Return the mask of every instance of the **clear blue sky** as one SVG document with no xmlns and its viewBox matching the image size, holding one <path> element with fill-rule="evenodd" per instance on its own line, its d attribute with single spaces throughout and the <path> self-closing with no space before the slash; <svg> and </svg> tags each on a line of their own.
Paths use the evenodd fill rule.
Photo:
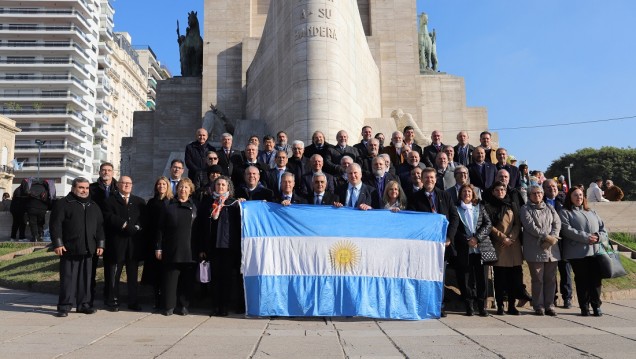
<svg viewBox="0 0 636 359">
<path fill-rule="evenodd" d="M 500 143 L 519 159 L 528 160 L 531 169 L 545 169 L 555 158 L 583 147 L 615 146 L 620 147 L 634 146 L 636 119 L 517 130 L 503 130 L 503 128 L 604 120 L 614 118 L 636 116 L 636 49 L 634 45 L 636 0 L 615 0 L 600 2 L 596 0 L 561 1 L 547 0 L 520 1 L 500 0 L 417 0 L 418 12 L 425 11 L 429 14 L 429 30 L 436 28 L 439 65 L 441 71 L 466 78 L 468 106 L 483 106 L 488 109 L 490 129 L 499 130 Z M 203 19 L 203 0 L 115 0 L 115 31 L 127 31 L 132 34 L 134 44 L 151 46 L 159 58 L 176 75 L 180 75 L 176 36 L 176 19 L 180 20 L 184 33 L 188 10 L 197 10 Z M 455 144 L 455 134 L 444 134 L 446 143 Z M 478 139 L 471 139 L 472 143 L 478 144 Z"/>
</svg>

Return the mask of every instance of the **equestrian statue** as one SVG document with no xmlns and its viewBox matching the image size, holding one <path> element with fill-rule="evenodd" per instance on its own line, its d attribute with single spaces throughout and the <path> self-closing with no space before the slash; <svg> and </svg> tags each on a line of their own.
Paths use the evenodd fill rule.
<svg viewBox="0 0 636 359">
<path fill-rule="evenodd" d="M 202 76 L 203 62 L 203 40 L 200 34 L 199 22 L 197 18 L 197 12 L 192 11 L 188 13 L 188 26 L 186 30 L 186 35 L 180 35 L 179 22 L 177 19 L 177 30 L 179 49 L 180 53 L 181 73 L 182 77 L 198 77 Z"/>
</svg>

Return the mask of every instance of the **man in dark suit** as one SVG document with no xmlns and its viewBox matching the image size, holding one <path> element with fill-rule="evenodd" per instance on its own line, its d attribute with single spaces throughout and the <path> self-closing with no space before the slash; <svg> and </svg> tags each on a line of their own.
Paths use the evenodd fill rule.
<svg viewBox="0 0 636 359">
<path fill-rule="evenodd" d="M 223 133 L 221 136 L 221 141 L 222 147 L 217 152 L 219 159 L 218 164 L 222 167 L 223 171 L 223 175 L 228 176 L 228 177 L 232 175 L 234 168 L 234 164 L 242 162 L 241 159 L 240 152 L 232 148 L 233 138 L 231 134 L 227 133 Z"/>
<path fill-rule="evenodd" d="M 508 156 L 507 151 L 504 147 L 499 147 L 496 151 L 496 155 L 497 161 L 496 165 L 497 170 L 505 169 L 509 173 L 510 177 L 510 181 L 509 186 L 513 188 L 517 188 L 517 189 L 521 187 L 521 178 L 519 169 L 515 166 L 511 164 L 507 163 Z"/>
<path fill-rule="evenodd" d="M 128 299 L 128 308 L 139 312 L 141 308 L 138 302 L 137 291 L 138 284 L 137 279 L 139 260 L 143 257 L 145 246 L 139 234 L 144 219 L 145 203 L 143 199 L 131 194 L 133 183 L 131 178 L 127 176 L 121 176 L 118 186 L 119 193 L 109 197 L 106 203 L 104 214 L 104 226 L 106 237 L 106 245 L 104 253 L 105 269 L 104 267 L 105 284 L 108 288 L 106 302 L 107 310 L 115 312 L 119 310 L 119 287 L 122 270 L 125 264 L 127 277 Z"/>
<path fill-rule="evenodd" d="M 390 161 L 393 166 L 396 167 L 400 166 L 402 163 L 406 162 L 407 151 L 404 150 L 403 145 L 403 136 L 402 132 L 398 131 L 394 131 L 392 134 L 391 141 L 390 145 L 383 148 L 381 152 L 386 154 L 390 157 Z"/>
<path fill-rule="evenodd" d="M 411 185 L 411 172 L 414 168 L 418 168 L 423 169 L 427 167 L 420 161 L 420 154 L 415 151 L 410 151 L 407 156 L 407 162 L 404 163 L 397 168 L 397 173 L 399 177 L 404 189 L 409 185 Z"/>
<path fill-rule="evenodd" d="M 332 192 L 327 190 L 327 179 L 326 174 L 319 172 L 313 174 L 313 190 L 309 194 L 307 198 L 308 204 L 321 205 L 334 205 L 334 203 L 339 201 L 339 197 Z"/>
<path fill-rule="evenodd" d="M 276 152 L 275 148 L 275 141 L 273 137 L 269 135 L 263 136 L 263 150 L 259 151 L 257 159 L 268 166 L 268 168 L 273 168 L 276 166 L 275 161 Z"/>
<path fill-rule="evenodd" d="M 457 204 L 459 197 L 459 191 L 462 186 L 469 183 L 469 172 L 468 168 L 462 165 L 460 165 L 455 168 L 454 173 L 455 182 L 456 182 L 454 186 L 447 189 L 446 191 L 449 195 L 451 199 L 452 203 Z M 481 200 L 481 191 L 476 189 L 475 193 L 477 197 Z"/>
<path fill-rule="evenodd" d="M 257 160 L 257 152 L 258 154 L 257 146 L 253 144 L 249 144 L 245 147 L 244 154 L 245 157 L 243 162 L 234 164 L 233 167 L 233 172 L 231 178 L 235 188 L 239 188 L 244 185 L 245 171 L 246 168 L 252 166 L 258 169 L 259 173 L 259 178 L 262 178 L 264 183 L 266 176 L 266 171 L 269 170 L 267 165 Z"/>
<path fill-rule="evenodd" d="M 366 125 L 362 127 L 361 133 L 362 139 L 360 143 L 355 144 L 353 147 L 357 149 L 359 153 L 361 158 L 365 158 L 368 154 L 367 147 L 369 140 L 373 138 L 373 134 L 371 126 Z"/>
<path fill-rule="evenodd" d="M 423 189 L 422 172 L 426 167 L 420 168 L 422 167 L 414 167 L 410 173 L 410 177 L 408 182 L 403 182 L 404 184 L 403 186 L 404 192 L 407 198 L 407 204 L 414 200 L 413 195 Z"/>
<path fill-rule="evenodd" d="M 337 176 L 333 176 L 333 187 L 334 189 L 347 184 L 348 182 L 346 173 L 346 169 L 352 164 L 354 163 L 353 159 L 351 157 L 347 156 L 343 156 L 340 161 L 340 165 L 344 170 L 345 168 L 345 173 L 342 174 Z M 326 175 L 328 179 L 330 175 L 326 174 Z M 364 169 L 363 171 L 363 178 L 364 176 Z"/>
<path fill-rule="evenodd" d="M 444 258 L 446 264 L 452 257 L 456 256 L 455 247 L 453 243 L 457 229 L 460 224 L 460 220 L 459 215 L 455 206 L 452 202 L 448 194 L 436 187 L 436 170 L 432 168 L 425 168 L 422 173 L 422 177 L 424 188 L 414 194 L 408 204 L 408 209 L 410 210 L 433 213 L 437 213 L 445 216 L 449 222 L 446 234 L 446 248 Z M 441 316 L 444 317 L 446 316 L 443 303 L 442 306 Z"/>
<path fill-rule="evenodd" d="M 342 202 L 335 202 L 333 206 L 340 207 L 344 206 L 361 209 L 362 210 L 368 210 L 374 208 L 378 210 L 379 206 L 377 194 L 375 189 L 362 183 L 362 174 L 360 164 L 354 163 L 347 168 L 347 172 L 348 184 L 337 189 L 336 194 Z"/>
<path fill-rule="evenodd" d="M 367 142 L 366 147 L 366 156 L 361 157 L 361 162 L 360 162 L 362 170 L 364 176 L 372 173 L 373 169 L 372 161 L 379 155 L 379 140 L 372 138 Z"/>
<path fill-rule="evenodd" d="M 292 204 L 307 204 L 307 200 L 294 192 L 295 181 L 293 173 L 289 172 L 284 172 L 281 177 L 281 187 L 280 194 L 276 197 L 275 202 L 279 203 L 285 206 Z M 285 151 L 279 151 L 280 153 Z"/>
<path fill-rule="evenodd" d="M 385 204 L 383 198 L 384 190 L 390 181 L 396 181 L 400 185 L 400 181 L 398 177 L 391 174 L 386 171 L 386 163 L 382 157 L 376 157 L 373 161 L 373 171 L 371 174 L 364 176 L 363 174 L 363 183 L 375 189 L 377 197 L 378 203 L 379 208 L 384 208 Z"/>
<path fill-rule="evenodd" d="M 236 191 L 235 197 L 241 200 L 262 200 L 270 202 L 274 201 L 274 195 L 272 191 L 264 186 L 260 182 L 260 173 L 258 168 L 254 166 L 249 166 L 245 169 L 244 176 L 244 184 L 239 187 Z"/>
<path fill-rule="evenodd" d="M 427 167 L 434 167 L 435 161 L 437 154 L 443 151 L 444 144 L 442 142 L 442 134 L 439 130 L 434 130 L 431 135 L 431 145 L 424 147 L 421 161 L 425 163 Z"/>
<path fill-rule="evenodd" d="M 332 145 L 326 142 L 324 134 L 320 131 L 315 131 L 312 136 L 312 144 L 306 147 L 305 146 L 304 155 L 305 157 L 310 158 L 315 154 L 320 154 L 324 159 L 327 151 Z"/>
<path fill-rule="evenodd" d="M 301 140 L 296 140 L 292 142 L 291 149 L 292 154 L 288 161 L 288 165 L 290 169 L 290 171 L 294 173 L 297 187 L 296 190 L 299 191 L 301 187 L 301 178 L 303 174 L 309 171 L 309 158 L 304 157 L 304 144 Z"/>
<path fill-rule="evenodd" d="M 485 161 L 486 156 L 484 148 L 477 146 L 473 152 L 473 162 L 468 167 L 469 171 L 470 183 L 484 191 L 492 186 L 496 176 L 496 167 L 492 164 Z"/>
<path fill-rule="evenodd" d="M 357 149 L 348 145 L 348 135 L 346 131 L 340 129 L 336 136 L 338 143 L 328 149 L 325 155 L 324 160 L 325 171 L 335 176 L 340 175 L 345 173 L 345 171 L 340 165 L 340 161 L 342 157 L 347 156 L 351 157 L 356 163 L 360 163 L 360 155 Z"/>
<path fill-rule="evenodd" d="M 281 178 L 284 173 L 293 173 L 287 166 L 288 159 L 286 151 L 281 150 L 276 152 L 275 162 L 276 164 L 276 168 L 273 168 L 266 171 L 266 177 L 265 182 L 266 186 L 274 192 L 275 197 L 280 197 L 281 193 Z"/>
<path fill-rule="evenodd" d="M 301 179 L 300 194 L 306 196 L 310 192 L 313 185 L 312 183 L 313 179 L 312 178 L 314 173 L 320 172 L 324 173 L 323 168 L 323 158 L 318 154 L 314 154 L 310 159 L 310 170 L 302 175 Z M 332 175 L 325 173 L 327 180 L 327 188 L 330 192 L 334 190 L 334 179 Z"/>
<path fill-rule="evenodd" d="M 413 151 L 417 152 L 420 156 L 420 159 L 423 153 L 423 148 L 416 143 L 415 142 L 415 132 L 413 127 L 411 126 L 406 126 L 403 130 L 403 134 L 404 138 L 403 140 L 404 146 L 410 148 L 412 152 Z"/>
<path fill-rule="evenodd" d="M 475 147 L 468 143 L 469 137 L 467 131 L 461 131 L 457 134 L 457 138 L 458 144 L 454 148 L 454 156 L 453 161 L 465 166 L 468 166 L 472 161 L 472 154 Z"/>
<path fill-rule="evenodd" d="M 207 154 L 211 151 L 215 151 L 215 148 L 207 142 L 208 138 L 208 133 L 204 127 L 196 130 L 195 140 L 186 146 L 185 151 L 185 164 L 188 169 L 188 177 L 193 181 L 194 185 L 198 188 L 207 183 L 207 179 L 206 170 L 208 162 L 207 159 Z"/>
</svg>

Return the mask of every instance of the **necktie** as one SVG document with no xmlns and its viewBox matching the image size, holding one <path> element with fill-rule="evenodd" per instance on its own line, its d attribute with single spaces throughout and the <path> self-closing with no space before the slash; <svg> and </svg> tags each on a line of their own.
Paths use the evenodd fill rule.
<svg viewBox="0 0 636 359">
<path fill-rule="evenodd" d="M 376 177 L 377 181 L 377 185 L 378 193 L 380 200 L 382 199 L 383 195 L 383 190 L 384 184 L 383 177 Z"/>
<path fill-rule="evenodd" d="M 459 151 L 460 153 L 460 157 L 459 155 L 460 163 L 463 165 L 467 165 L 466 156 L 466 149 L 465 147 L 461 147 Z"/>
<path fill-rule="evenodd" d="M 434 201 L 431 193 L 427 193 L 427 197 L 431 208 L 431 212 L 433 213 L 437 213 Z"/>
<path fill-rule="evenodd" d="M 110 194 L 110 186 L 106 186 L 105 189 L 105 197 L 107 200 Z"/>
<path fill-rule="evenodd" d="M 355 187 L 351 187 L 350 194 L 350 195 L 349 207 L 355 207 L 358 198 L 357 193 L 357 188 Z"/>
<path fill-rule="evenodd" d="M 282 189 L 281 188 L 281 180 L 282 176 L 285 171 L 285 169 L 278 169 L 278 190 Z"/>
<path fill-rule="evenodd" d="M 315 199 L 315 203 L 316 205 L 320 205 L 322 202 L 322 195 L 316 195 Z"/>
<path fill-rule="evenodd" d="M 291 201 L 291 196 L 287 195 L 285 195 L 284 198 L 285 200 L 290 201 Z"/>
<path fill-rule="evenodd" d="M 129 201 L 129 198 L 128 197 L 124 197 L 125 206 L 126 205 L 127 205 Z"/>
</svg>

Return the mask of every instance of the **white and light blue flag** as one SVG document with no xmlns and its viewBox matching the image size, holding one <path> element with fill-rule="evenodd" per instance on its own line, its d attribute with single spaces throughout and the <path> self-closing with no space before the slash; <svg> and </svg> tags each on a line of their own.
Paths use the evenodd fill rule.
<svg viewBox="0 0 636 359">
<path fill-rule="evenodd" d="M 445 237 L 448 223 L 445 217 L 437 214 L 403 211 L 396 213 L 385 210 L 361 210 L 328 206 L 296 205 L 287 206 L 257 201 L 249 201 L 242 204 L 242 248 L 243 252 L 242 267 L 245 283 L 247 314 L 255 316 L 357 316 L 414 320 L 439 317 L 443 291 Z"/>
</svg>

